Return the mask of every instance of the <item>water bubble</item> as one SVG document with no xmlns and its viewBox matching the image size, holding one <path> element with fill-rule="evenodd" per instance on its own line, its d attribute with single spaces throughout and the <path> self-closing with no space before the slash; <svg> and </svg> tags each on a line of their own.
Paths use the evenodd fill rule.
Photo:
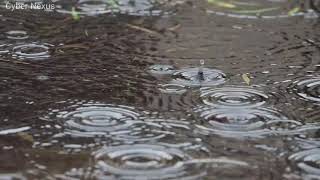
<svg viewBox="0 0 320 180">
<path fill-rule="evenodd" d="M 314 77 L 314 78 L 302 80 L 302 81 L 295 82 L 292 88 L 294 89 L 289 89 L 289 91 L 292 91 L 301 97 L 305 100 L 315 102 L 320 102 L 320 77 Z M 289 88 L 291 88 L 290 86 Z"/>
<path fill-rule="evenodd" d="M 14 30 L 6 32 L 6 34 L 8 39 L 20 40 L 27 39 L 29 37 L 26 31 L 17 30 Z"/>
<path fill-rule="evenodd" d="M 307 150 L 296 153 L 290 156 L 289 159 L 290 160 L 295 163 L 296 166 L 301 170 L 306 173 L 320 176 L 320 149 L 318 148 L 315 149 Z"/>
<path fill-rule="evenodd" d="M 199 68 L 186 68 L 188 69 L 183 69 L 178 71 L 173 74 L 173 79 L 172 83 L 174 84 L 178 84 L 191 87 L 209 86 L 213 86 L 217 85 L 222 84 L 226 81 L 226 75 L 220 71 L 215 69 L 203 68 L 203 73 L 202 78 L 199 78 Z"/>
<path fill-rule="evenodd" d="M 200 121 L 198 125 L 196 125 L 199 129 L 200 133 L 209 134 L 216 134 L 228 137 L 233 137 L 237 138 L 246 137 L 261 137 L 265 135 L 268 135 L 273 133 L 268 125 L 268 121 L 279 120 L 286 120 L 287 118 L 277 111 L 271 109 L 265 108 L 245 109 L 237 108 L 233 109 L 227 108 L 220 108 L 218 109 L 200 109 L 200 118 L 196 118 Z"/>
<path fill-rule="evenodd" d="M 11 56 L 21 59 L 40 60 L 42 60 L 50 57 L 50 47 L 53 45 L 47 44 L 42 44 L 33 43 L 29 44 L 20 45 L 13 47 L 13 55 Z"/>
<path fill-rule="evenodd" d="M 120 179 L 190 179 L 198 179 L 205 174 L 202 164 L 192 164 L 186 165 L 182 162 L 194 159 L 193 157 L 182 151 L 176 148 L 163 145 L 133 144 L 135 145 L 126 145 L 103 148 L 95 153 L 94 155 L 97 162 L 97 167 L 101 172 L 98 177 L 112 178 L 113 177 Z"/>
<path fill-rule="evenodd" d="M 222 108 L 226 107 L 227 108 L 248 108 L 261 106 L 266 103 L 269 97 L 265 94 L 262 92 L 255 90 L 256 89 L 237 87 L 226 87 L 224 88 L 213 88 L 215 89 L 207 88 L 203 88 L 201 91 L 201 98 L 204 104 L 211 106 Z"/>
<path fill-rule="evenodd" d="M 174 73 L 175 69 L 173 66 L 169 65 L 153 65 L 148 68 L 150 73 L 156 75 L 166 75 Z"/>
</svg>

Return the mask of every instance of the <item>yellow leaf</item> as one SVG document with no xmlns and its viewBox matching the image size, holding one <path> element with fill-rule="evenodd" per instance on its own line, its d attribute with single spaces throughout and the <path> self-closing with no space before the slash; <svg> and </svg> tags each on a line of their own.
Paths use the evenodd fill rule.
<svg viewBox="0 0 320 180">
<path fill-rule="evenodd" d="M 235 5 L 231 3 L 224 2 L 220 0 L 207 0 L 208 2 L 209 3 L 214 4 L 221 7 L 228 8 L 233 9 L 231 8 L 236 8 L 236 5 Z"/>
<path fill-rule="evenodd" d="M 77 21 L 78 20 L 80 19 L 80 15 L 79 14 L 76 10 L 75 7 L 72 7 L 72 9 L 71 14 L 73 19 Z"/>
<path fill-rule="evenodd" d="M 250 85 L 250 81 L 251 81 L 247 74 L 242 74 L 242 78 L 247 85 Z"/>
<path fill-rule="evenodd" d="M 24 132 L 20 132 L 16 134 L 22 139 L 31 143 L 35 142 L 34 141 L 33 135 L 32 137 L 30 134 Z"/>
<path fill-rule="evenodd" d="M 288 13 L 289 16 L 293 16 L 294 15 L 300 11 L 300 8 L 298 7 L 294 7 L 296 8 L 291 9 Z"/>
</svg>

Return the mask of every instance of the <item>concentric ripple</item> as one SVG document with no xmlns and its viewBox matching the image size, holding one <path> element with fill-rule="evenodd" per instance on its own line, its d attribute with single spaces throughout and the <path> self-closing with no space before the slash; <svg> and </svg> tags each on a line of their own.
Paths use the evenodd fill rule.
<svg viewBox="0 0 320 180">
<path fill-rule="evenodd" d="M 136 144 L 134 145 L 126 145 L 111 147 L 106 147 L 100 150 L 95 153 L 95 158 L 97 162 L 97 168 L 102 172 L 98 177 L 110 178 L 112 177 L 120 179 L 134 179 L 138 180 L 143 179 L 197 179 L 206 174 L 201 164 L 190 164 L 186 165 L 182 162 L 192 160 L 192 157 L 179 149 L 162 145 L 156 145 Z"/>
<path fill-rule="evenodd" d="M 147 141 L 159 139 L 170 136 L 180 136 L 181 130 L 190 130 L 188 123 L 174 120 L 147 118 L 143 117 L 131 107 L 125 106 L 120 106 L 105 104 L 91 103 L 87 104 L 75 105 L 59 112 L 53 111 L 50 115 L 54 114 L 53 118 L 57 118 L 64 130 L 63 134 L 75 137 L 108 137 L 115 141 L 127 142 L 127 143 Z"/>
<path fill-rule="evenodd" d="M 242 88 L 226 87 L 226 88 L 204 89 L 202 89 L 201 94 L 201 98 L 204 104 L 211 106 L 222 108 L 226 107 L 227 108 L 238 108 L 236 107 L 242 108 L 257 107 L 262 105 L 265 104 L 268 99 L 268 96 L 262 92 L 253 89 L 247 88 Z"/>
<path fill-rule="evenodd" d="M 296 166 L 301 170 L 306 173 L 320 176 L 320 149 L 318 148 L 314 149 L 299 152 L 290 156 L 289 159 L 290 160 L 295 163 Z"/>
<path fill-rule="evenodd" d="M 5 55 L 9 53 L 11 48 L 12 44 L 0 44 L 0 55 Z"/>
<path fill-rule="evenodd" d="M 18 30 L 14 30 L 6 32 L 6 35 L 8 39 L 20 40 L 27 39 L 29 37 L 26 31 Z"/>
<path fill-rule="evenodd" d="M 29 44 L 26 44 L 20 45 L 13 47 L 13 52 L 12 56 L 20 59 L 39 60 L 41 60 L 46 59 L 50 57 L 50 47 L 52 47 L 52 45 L 48 44 L 42 44 L 33 43 Z"/>
<path fill-rule="evenodd" d="M 211 133 L 229 137 L 244 137 L 259 137 L 261 136 L 275 133 L 275 130 L 272 130 L 272 126 L 277 124 L 268 124 L 274 120 L 286 120 L 287 118 L 277 111 L 270 109 L 265 108 L 245 109 L 235 108 L 237 109 L 223 108 L 219 109 L 212 109 L 200 110 L 200 124 L 196 125 L 199 129 L 200 133 L 211 134 Z"/>
<path fill-rule="evenodd" d="M 279 0 L 275 1 L 271 0 L 260 1 L 252 0 L 230 0 L 226 1 L 222 0 L 208 0 L 208 7 L 207 12 L 209 13 L 231 17 L 237 18 L 260 19 L 258 18 L 269 19 L 282 18 L 286 18 L 294 16 L 301 16 L 305 14 L 302 11 L 302 2 L 298 0 Z"/>
<path fill-rule="evenodd" d="M 155 64 L 157 65 L 153 65 L 148 68 L 150 73 L 156 75 L 166 75 L 173 74 L 175 70 L 175 69 L 173 66 L 169 65 L 161 65 Z"/>
<path fill-rule="evenodd" d="M 160 10 L 156 10 L 152 7 L 155 5 L 154 1 L 144 0 L 140 1 L 124 0 L 107 0 L 87 0 L 73 1 L 57 0 L 59 1 L 55 2 L 57 8 L 56 9 L 57 12 L 70 14 L 74 11 L 72 9 L 81 15 L 91 16 L 114 12 L 117 13 L 121 13 L 140 16 L 141 15 L 158 15 L 162 12 Z"/>
<path fill-rule="evenodd" d="M 162 86 L 161 84 L 159 89 L 162 93 L 175 94 L 182 94 L 186 92 L 187 92 L 187 88 L 185 86 L 176 84 L 163 84 Z"/>
<path fill-rule="evenodd" d="M 211 86 L 222 84 L 226 81 L 226 75 L 222 72 L 220 70 L 205 68 L 202 69 L 202 74 L 199 74 L 199 68 L 186 68 L 188 69 L 183 69 L 178 71 L 173 74 L 173 78 L 172 83 L 175 84 L 179 84 L 191 87 Z"/>
<path fill-rule="evenodd" d="M 295 93 L 304 99 L 304 100 L 314 102 L 320 103 L 320 77 L 317 77 L 313 78 L 300 81 L 295 82 L 293 88 L 293 92 Z M 288 90 L 291 91 L 291 89 Z"/>
</svg>

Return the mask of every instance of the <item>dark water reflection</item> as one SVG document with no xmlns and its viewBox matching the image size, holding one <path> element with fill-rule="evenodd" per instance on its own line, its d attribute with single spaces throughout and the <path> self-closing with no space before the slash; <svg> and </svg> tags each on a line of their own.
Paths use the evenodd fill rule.
<svg viewBox="0 0 320 180">
<path fill-rule="evenodd" d="M 319 122 L 320 82 L 319 64 L 320 50 L 319 26 L 315 7 L 320 3 L 315 0 L 313 5 L 308 1 L 254 1 L 248 0 L 220 1 L 130 1 L 124 0 L 116 1 L 86 0 L 73 1 L 57 0 L 55 10 L 6 10 L 4 1 L 0 1 L 0 160 L 0 179 L 221 179 L 319 179 L 320 175 L 320 126 Z M 37 1 L 9 1 L 30 4 Z M 243 74 L 247 74 L 247 78 L 245 83 Z M 51 3 L 38 0 L 43 4 Z"/>
</svg>

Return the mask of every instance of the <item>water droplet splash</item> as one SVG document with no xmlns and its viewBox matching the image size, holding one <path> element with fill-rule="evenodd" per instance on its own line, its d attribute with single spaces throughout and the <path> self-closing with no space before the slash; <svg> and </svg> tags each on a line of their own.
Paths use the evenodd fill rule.
<svg viewBox="0 0 320 180">
<path fill-rule="evenodd" d="M 226 75 L 222 72 L 219 70 L 207 68 L 203 68 L 203 74 L 199 80 L 199 68 L 186 68 L 188 69 L 183 69 L 178 71 L 174 73 L 172 77 L 173 77 L 172 83 L 174 84 L 178 84 L 190 87 L 212 86 L 214 86 L 222 84 L 226 81 Z"/>
</svg>

